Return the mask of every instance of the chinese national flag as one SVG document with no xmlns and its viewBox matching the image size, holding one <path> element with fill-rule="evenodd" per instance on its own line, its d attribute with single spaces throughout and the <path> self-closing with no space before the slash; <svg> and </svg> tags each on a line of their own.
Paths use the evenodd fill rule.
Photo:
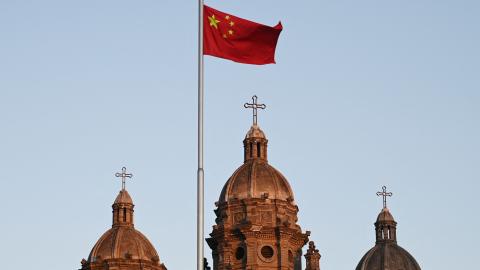
<svg viewBox="0 0 480 270">
<path fill-rule="evenodd" d="M 214 9 L 204 5 L 204 38 L 203 43 L 205 55 L 210 55 L 231 60 L 237 62 L 241 63 L 262 65 L 265 64 L 275 63 L 274 57 L 277 41 L 282 30 L 282 26 L 280 22 L 274 27 L 267 26 L 240 18 Z"/>
</svg>

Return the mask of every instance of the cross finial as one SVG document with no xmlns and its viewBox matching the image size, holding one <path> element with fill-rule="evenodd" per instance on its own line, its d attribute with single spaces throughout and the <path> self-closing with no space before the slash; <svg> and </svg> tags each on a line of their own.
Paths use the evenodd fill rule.
<svg viewBox="0 0 480 270">
<path fill-rule="evenodd" d="M 376 195 L 379 196 L 383 196 L 383 208 L 387 208 L 386 197 L 390 197 L 394 194 L 391 192 L 387 192 L 386 190 L 386 186 L 383 186 L 382 188 L 382 192 L 377 192 Z"/>
<path fill-rule="evenodd" d="M 253 110 L 253 125 L 257 125 L 257 109 L 266 109 L 266 105 L 264 104 L 258 104 L 257 101 L 258 98 L 255 94 L 252 98 L 252 103 L 245 103 L 244 106 L 246 108 L 252 108 Z"/>
<path fill-rule="evenodd" d="M 126 172 L 126 167 L 122 167 L 122 172 L 120 173 L 116 173 L 115 176 L 118 177 L 122 178 L 122 190 L 125 190 L 125 182 L 126 178 L 132 178 L 133 176 L 133 174 L 129 173 Z"/>
</svg>

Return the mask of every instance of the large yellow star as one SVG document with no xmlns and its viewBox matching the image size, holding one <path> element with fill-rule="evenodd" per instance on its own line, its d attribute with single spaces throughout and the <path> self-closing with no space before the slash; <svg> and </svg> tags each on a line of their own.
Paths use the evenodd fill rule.
<svg viewBox="0 0 480 270">
<path fill-rule="evenodd" d="M 216 28 L 217 30 L 218 28 L 218 24 L 220 21 L 215 18 L 215 15 L 210 16 L 212 17 L 208 17 L 210 26 L 212 26 Z"/>
</svg>

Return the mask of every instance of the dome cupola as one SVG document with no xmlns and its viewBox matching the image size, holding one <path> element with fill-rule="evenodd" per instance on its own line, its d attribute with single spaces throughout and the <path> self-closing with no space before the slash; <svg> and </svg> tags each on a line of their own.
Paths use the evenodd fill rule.
<svg viewBox="0 0 480 270">
<path fill-rule="evenodd" d="M 392 192 L 387 192 L 385 186 L 382 187 L 382 192 L 377 192 L 377 196 L 383 196 L 383 207 L 381 211 L 378 215 L 375 224 L 375 231 L 376 239 L 375 246 L 365 254 L 357 265 L 356 270 L 395 270 L 399 269 L 406 270 L 422 270 L 413 256 L 407 251 L 397 244 L 396 226 L 397 224 L 386 205 L 386 197 L 392 196 Z"/>
<path fill-rule="evenodd" d="M 92 249 L 87 260 L 83 259 L 81 262 L 82 266 L 81 270 L 96 270 L 113 269 L 124 270 L 137 269 L 168 270 L 160 260 L 156 250 L 146 236 L 134 228 L 133 218 L 134 212 L 134 205 L 131 197 L 125 187 L 125 178 L 132 178 L 132 174 L 126 173 L 126 169 L 124 166 L 121 173 L 115 175 L 122 178 L 122 188 L 116 198 L 112 206 L 113 214 L 112 228 L 106 231 L 98 240 Z"/>
<path fill-rule="evenodd" d="M 266 135 L 257 123 L 257 109 L 266 109 L 266 104 L 257 104 L 257 96 L 252 96 L 252 103 L 245 103 L 244 108 L 252 108 L 253 112 L 253 123 L 247 133 L 243 141 L 244 149 L 244 164 L 239 167 L 232 175 L 225 184 L 220 195 L 219 203 L 226 202 L 230 200 L 237 200 L 257 198 L 258 199 L 273 199 L 286 201 L 293 204 L 294 200 L 293 192 L 286 178 L 276 169 L 268 163 L 267 156 L 267 145 L 268 141 Z"/>
</svg>

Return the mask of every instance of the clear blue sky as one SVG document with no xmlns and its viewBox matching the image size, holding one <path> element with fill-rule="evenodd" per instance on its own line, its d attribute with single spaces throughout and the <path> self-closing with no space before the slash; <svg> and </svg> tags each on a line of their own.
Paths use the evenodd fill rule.
<svg viewBox="0 0 480 270">
<path fill-rule="evenodd" d="M 300 210 L 299 222 L 304 230 L 310 230 L 322 255 L 321 269 L 353 269 L 362 256 L 374 243 L 373 223 L 381 207 L 381 200 L 374 195 L 385 184 L 394 194 L 388 204 L 398 223 L 398 242 L 415 256 L 423 269 L 477 269 L 480 220 L 478 195 L 480 172 L 480 65 L 480 2 L 463 0 L 347 1 L 211 1 L 206 4 L 238 16 L 271 25 L 281 20 L 284 26 L 277 49 L 277 65 L 252 66 L 206 57 L 206 141 L 206 233 L 210 233 L 214 218 L 213 209 L 223 184 L 242 161 L 242 140 L 251 123 L 251 113 L 241 107 L 254 93 L 269 107 L 259 115 L 259 122 L 269 139 L 269 159 L 290 181 Z M 125 165 L 135 176 L 126 186 L 136 203 L 136 227 L 148 236 L 169 269 L 195 269 L 196 93 L 196 73 L 197 3 L 193 1 L 63 1 L 4 1 L 0 1 L 0 182 L 2 190 L 0 257 L 3 269 L 77 269 L 101 234 L 111 226 L 111 205 L 121 186 L 113 174 Z"/>
</svg>

